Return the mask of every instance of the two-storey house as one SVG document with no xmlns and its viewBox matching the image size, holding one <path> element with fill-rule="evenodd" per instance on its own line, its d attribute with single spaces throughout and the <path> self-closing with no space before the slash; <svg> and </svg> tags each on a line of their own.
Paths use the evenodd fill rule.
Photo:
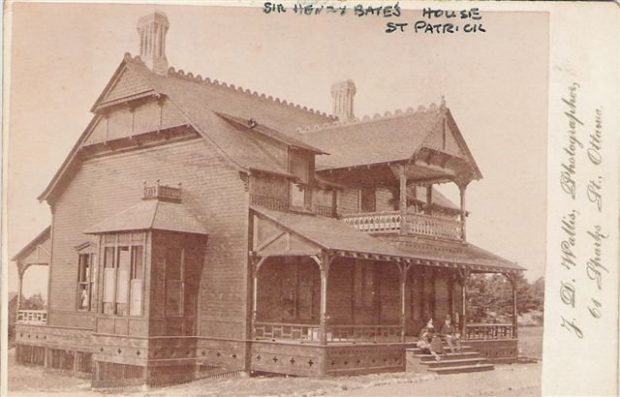
<svg viewBox="0 0 620 397">
<path fill-rule="evenodd" d="M 329 115 L 262 94 L 168 67 L 165 42 L 169 23 L 165 15 L 157 11 L 138 20 L 140 56 L 125 56 L 92 108 L 93 118 L 39 199 L 50 204 L 53 223 L 15 257 L 21 278 L 30 264 L 49 264 L 48 311 L 20 311 L 17 329 L 17 361 L 92 376 L 93 386 L 140 384 L 156 385 L 190 380 L 213 371 L 250 371 L 311 376 L 353 374 L 405 369 L 405 348 L 412 346 L 421 327 L 431 318 L 439 325 L 449 313 L 458 326 L 471 354 L 459 358 L 473 365 L 484 358 L 507 359 L 516 358 L 516 323 L 484 325 L 468 323 L 465 281 L 470 273 L 485 272 L 502 273 L 511 279 L 522 267 L 466 242 L 466 187 L 482 175 L 446 103 L 363 119 L 353 117 L 354 82 L 346 81 L 332 86 L 333 114 Z M 456 206 L 434 187 L 446 183 L 456 183 L 462 195 Z"/>
</svg>

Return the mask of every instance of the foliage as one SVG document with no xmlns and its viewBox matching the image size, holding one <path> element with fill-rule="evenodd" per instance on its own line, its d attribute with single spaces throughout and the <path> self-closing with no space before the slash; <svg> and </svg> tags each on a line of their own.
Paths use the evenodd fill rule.
<svg viewBox="0 0 620 397">
<path fill-rule="evenodd" d="M 20 309 L 25 310 L 44 310 L 46 307 L 45 301 L 40 293 L 32 295 L 28 299 L 23 298 L 20 305 Z"/>
<path fill-rule="evenodd" d="M 475 274 L 470 276 L 467 283 L 468 311 L 469 322 L 508 322 L 512 319 L 513 295 L 512 285 L 504 275 L 498 274 L 487 275 L 483 274 Z M 543 311 L 544 293 L 544 278 L 540 278 L 532 283 L 528 282 L 522 274 L 518 274 L 515 278 L 517 293 L 517 311 L 519 315 L 530 312 Z"/>
</svg>

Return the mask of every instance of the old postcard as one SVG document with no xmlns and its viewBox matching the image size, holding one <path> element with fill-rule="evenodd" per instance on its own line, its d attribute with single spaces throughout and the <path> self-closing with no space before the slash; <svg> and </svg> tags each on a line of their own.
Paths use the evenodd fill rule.
<svg viewBox="0 0 620 397">
<path fill-rule="evenodd" d="M 280 2 L 195 2 L 111 3 L 7 2 L 4 12 L 3 161 L 2 393 L 10 395 L 102 396 L 110 393 L 131 396 L 461 396 L 618 395 L 618 315 L 619 79 L 619 8 L 613 3 L 284 1 Z"/>
</svg>

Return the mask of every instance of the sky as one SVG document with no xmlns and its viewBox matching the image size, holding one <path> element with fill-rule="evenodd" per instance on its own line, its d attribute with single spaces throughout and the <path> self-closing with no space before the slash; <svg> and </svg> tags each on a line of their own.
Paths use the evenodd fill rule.
<svg viewBox="0 0 620 397">
<path fill-rule="evenodd" d="M 330 85 L 348 77 L 356 83 L 355 113 L 358 117 L 438 102 L 443 95 L 484 177 L 469 185 L 467 192 L 468 221 L 467 240 L 527 268 L 526 277 L 532 281 L 544 274 L 545 252 L 548 55 L 548 17 L 546 13 L 482 12 L 485 33 L 441 35 L 384 32 L 387 19 L 379 17 L 303 16 L 289 13 L 266 15 L 260 8 L 177 6 L 156 6 L 167 14 L 170 24 L 166 47 L 167 57 L 171 66 L 321 110 L 331 112 Z M 10 4 L 12 16 L 8 156 L 8 252 L 10 258 L 51 222 L 49 206 L 36 201 L 93 115 L 88 111 L 127 52 L 138 53 L 137 19 L 154 10 L 154 6 L 97 4 L 20 4 Z M 24 295 L 46 291 L 46 267 L 29 268 L 24 281 Z M 406 11 L 395 22 L 421 20 L 421 11 Z M 9 290 L 17 290 L 15 265 L 9 266 Z M 447 188 L 447 193 L 458 203 L 455 189 Z"/>
</svg>

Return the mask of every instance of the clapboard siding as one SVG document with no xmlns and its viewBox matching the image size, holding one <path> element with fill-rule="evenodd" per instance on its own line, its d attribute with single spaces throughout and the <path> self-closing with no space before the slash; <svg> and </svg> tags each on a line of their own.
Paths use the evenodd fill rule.
<svg viewBox="0 0 620 397">
<path fill-rule="evenodd" d="M 241 337 L 245 328 L 248 194 L 237 170 L 231 167 L 221 155 L 203 139 L 195 139 L 186 142 L 172 143 L 156 147 L 109 155 L 85 160 L 63 192 L 54 203 L 54 235 L 50 298 L 50 311 L 65 312 L 75 310 L 77 266 L 77 253 L 74 247 L 88 240 L 95 241 L 94 237 L 82 233 L 86 228 L 135 204 L 142 198 L 144 181 L 153 182 L 159 178 L 161 184 L 182 184 L 184 205 L 193 210 L 196 218 L 204 222 L 210 234 L 207 246 L 201 281 L 199 308 L 199 335 Z M 80 313 L 75 316 L 50 316 L 50 324 L 62 326 L 91 326 L 89 315 Z"/>
</svg>

